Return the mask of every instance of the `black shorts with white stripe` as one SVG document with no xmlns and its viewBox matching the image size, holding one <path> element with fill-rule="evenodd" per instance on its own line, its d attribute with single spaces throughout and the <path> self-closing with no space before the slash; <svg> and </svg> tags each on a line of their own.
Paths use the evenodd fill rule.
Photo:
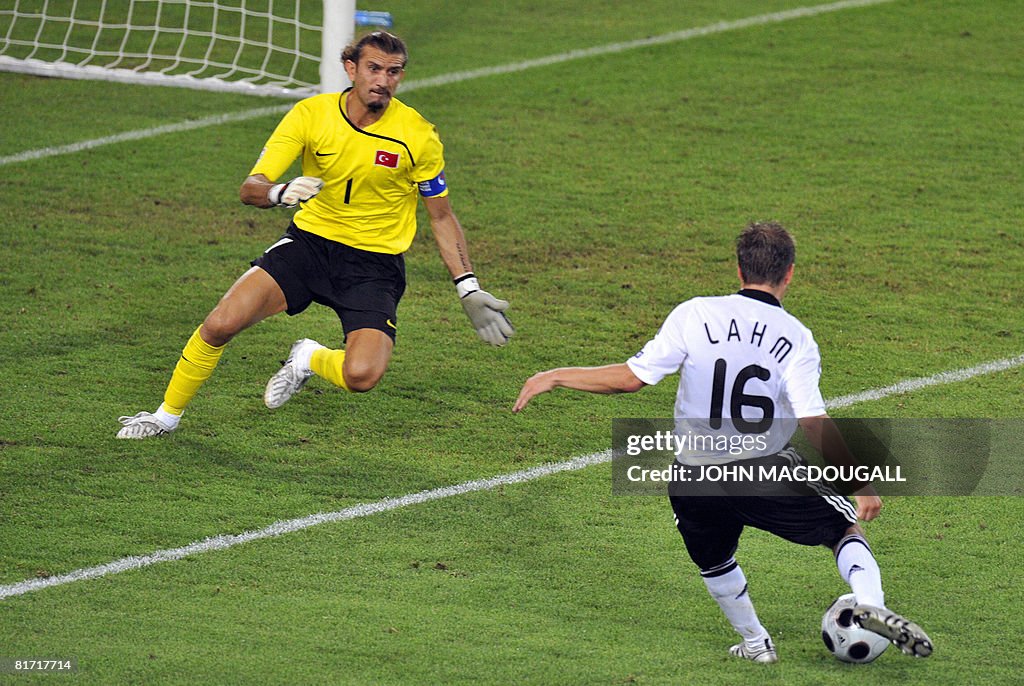
<svg viewBox="0 0 1024 686">
<path fill-rule="evenodd" d="M 395 340 L 397 329 L 397 307 L 406 287 L 404 256 L 371 252 L 349 246 L 300 229 L 293 222 L 284 235 L 251 264 L 264 270 L 277 282 L 285 296 L 289 316 L 299 314 L 314 302 L 330 307 L 337 313 L 346 336 L 353 331 L 365 328 L 378 329 Z"/>
<path fill-rule="evenodd" d="M 749 526 L 764 530 L 794 543 L 812 546 L 823 545 L 831 548 L 845 536 L 848 528 L 857 522 L 855 510 L 851 502 L 841 495 L 784 496 L 774 497 L 742 496 L 674 496 L 669 497 L 675 516 L 676 526 L 682 536 L 690 557 L 702 571 L 712 570 L 729 561 L 735 553 L 744 527 Z"/>
</svg>

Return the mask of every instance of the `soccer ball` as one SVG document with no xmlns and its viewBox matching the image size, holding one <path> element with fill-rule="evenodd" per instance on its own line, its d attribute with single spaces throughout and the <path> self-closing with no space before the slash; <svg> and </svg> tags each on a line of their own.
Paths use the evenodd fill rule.
<svg viewBox="0 0 1024 686">
<path fill-rule="evenodd" d="M 842 595 L 832 603 L 822 618 L 822 639 L 827 649 L 840 661 L 864 664 L 872 662 L 880 656 L 890 644 L 888 639 L 865 629 L 854 623 L 853 616 L 856 603 L 854 593 Z"/>
</svg>

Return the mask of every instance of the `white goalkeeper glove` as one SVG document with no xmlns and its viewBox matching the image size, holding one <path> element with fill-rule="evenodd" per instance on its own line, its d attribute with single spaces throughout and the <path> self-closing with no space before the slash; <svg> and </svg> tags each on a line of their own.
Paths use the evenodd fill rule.
<svg viewBox="0 0 1024 686">
<path fill-rule="evenodd" d="M 454 280 L 464 311 L 482 340 L 494 346 L 504 346 L 514 334 L 514 329 L 511 323 L 503 313 L 510 306 L 507 301 L 497 299 L 489 293 L 480 289 L 478 281 L 472 272 L 460 276 Z"/>
<path fill-rule="evenodd" d="M 268 200 L 273 206 L 295 207 L 298 203 L 307 201 L 317 195 L 323 187 L 324 183 L 322 179 L 315 177 L 300 176 L 293 179 L 289 182 L 272 186 L 268 193 Z"/>
</svg>

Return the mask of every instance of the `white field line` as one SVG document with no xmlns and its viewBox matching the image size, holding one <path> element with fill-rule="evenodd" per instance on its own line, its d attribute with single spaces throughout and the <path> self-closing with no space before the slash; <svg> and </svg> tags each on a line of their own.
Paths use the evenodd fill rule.
<svg viewBox="0 0 1024 686">
<path fill-rule="evenodd" d="M 402 86 L 403 90 L 445 85 L 478 78 L 519 72 L 538 67 L 548 66 L 591 57 L 609 55 L 645 47 L 684 41 L 699 37 L 819 15 L 852 8 L 883 4 L 895 0 L 845 0 L 824 5 L 810 6 L 749 17 L 737 20 L 719 22 L 701 27 L 686 29 L 646 38 L 581 49 L 515 63 L 452 73 L 411 82 Z"/>
<path fill-rule="evenodd" d="M 0 600 L 52 587 L 142 568 L 207 552 L 226 549 L 249 542 L 275 537 L 328 523 L 346 521 L 427 502 L 479 491 L 491 490 L 500 486 L 527 482 L 562 472 L 578 470 L 612 460 L 611 450 L 609 450 L 511 473 L 357 505 L 339 511 L 315 514 L 295 519 L 278 521 L 262 529 L 235 534 L 226 534 L 204 539 L 179 548 L 160 550 L 143 556 L 133 556 L 51 577 L 31 579 L 16 583 L 0 586 Z M 929 387 L 960 382 L 979 376 L 1024 366 L 1024 355 L 908 380 L 892 385 L 830 400 L 826 404 L 830 410 L 868 401 L 877 400 Z"/>
<path fill-rule="evenodd" d="M 592 57 L 619 53 L 645 47 L 684 41 L 694 38 L 849 9 L 887 3 L 895 0 L 845 0 L 828 4 L 803 7 L 673 32 L 647 38 L 576 50 L 509 64 L 456 72 L 403 83 L 402 92 L 451 84 L 491 76 L 521 72 L 527 70 Z M 107 145 L 197 129 L 233 122 L 238 122 L 288 111 L 292 105 L 288 104 L 253 109 L 124 133 L 62 146 L 43 148 L 0 157 L 0 166 L 78 152 Z"/>
<path fill-rule="evenodd" d="M 338 511 L 311 515 L 295 519 L 278 521 L 262 529 L 236 534 L 216 536 L 178 548 L 157 551 L 148 555 L 127 557 L 108 563 L 52 577 L 32 579 L 0 587 L 0 599 L 21 595 L 46 588 L 118 573 L 163 562 L 181 559 L 195 554 L 224 549 L 253 541 L 279 536 L 327 523 L 350 520 L 422 503 L 477 491 L 491 490 L 500 486 L 525 482 L 565 471 L 576 470 L 611 460 L 611 450 L 583 456 L 562 462 L 547 464 L 521 471 L 420 492 L 358 505 Z"/>
<path fill-rule="evenodd" d="M 0 166 L 16 163 L 75 153 L 107 145 L 149 138 L 165 134 L 183 132 L 227 123 L 238 122 L 273 114 L 281 115 L 288 111 L 292 104 L 265 107 L 233 113 L 222 114 L 145 129 L 130 131 L 96 139 L 88 140 L 61 146 L 49 147 L 26 151 L 12 155 L 0 157 Z"/>
<path fill-rule="evenodd" d="M 827 402 L 827 406 L 830 410 L 843 408 L 864 402 L 868 402 L 906 393 L 932 386 L 956 383 L 978 376 L 1004 371 L 1017 367 L 1024 366 L 1024 354 L 1016 357 L 989 362 L 973 367 L 948 371 L 931 376 L 906 380 L 890 386 L 835 398 Z"/>
</svg>

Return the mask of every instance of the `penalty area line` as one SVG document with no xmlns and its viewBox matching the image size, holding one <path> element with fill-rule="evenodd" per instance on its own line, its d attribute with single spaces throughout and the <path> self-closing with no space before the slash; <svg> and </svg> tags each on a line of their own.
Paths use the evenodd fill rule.
<svg viewBox="0 0 1024 686">
<path fill-rule="evenodd" d="M 906 380 L 883 388 L 869 390 L 854 394 L 843 396 L 827 401 L 826 406 L 830 410 L 843 408 L 864 402 L 868 402 L 906 393 L 932 386 L 956 383 L 975 377 L 1004 371 L 1017 367 L 1024 366 L 1024 355 L 984 363 L 973 367 L 942 372 L 931 376 Z"/>
<path fill-rule="evenodd" d="M 315 514 L 299 518 L 279 521 L 261 529 L 235 534 L 219 535 L 176 548 L 157 551 L 146 555 L 127 557 L 97 566 L 79 569 L 68 573 L 0 586 L 0 600 L 52 587 L 142 568 L 207 552 L 222 550 L 253 541 L 271 538 L 325 524 L 355 519 L 432 501 L 474 492 L 492 490 L 501 486 L 523 483 L 563 472 L 578 470 L 611 461 L 611 449 L 602 452 L 576 457 L 562 462 L 550 463 L 515 472 L 357 505 L 339 511 Z M 887 386 L 837 398 L 826 402 L 828 409 L 836 409 L 935 386 L 961 382 L 976 377 L 1024 366 L 1024 354 L 971 367 L 942 372 L 931 376 L 911 379 Z"/>
<path fill-rule="evenodd" d="M 694 38 L 814 16 L 849 9 L 889 3 L 895 0 L 842 0 L 834 3 L 802 7 L 677 31 L 641 39 L 591 47 L 508 64 L 446 74 L 405 82 L 400 90 L 404 92 L 462 82 L 497 75 L 517 73 L 531 69 L 593 57 L 621 53 L 629 50 L 690 40 Z M 287 104 L 260 108 L 218 115 L 151 128 L 132 131 L 66 145 L 42 148 L 0 157 L 0 166 L 74 153 L 107 145 L 193 130 L 287 112 L 293 104 Z"/>
<path fill-rule="evenodd" d="M 21 595 L 46 588 L 123 572 L 216 550 L 222 550 L 253 541 L 275 537 L 328 523 L 346 521 L 423 503 L 478 491 L 492 490 L 501 486 L 521 483 L 562 472 L 581 469 L 611 460 L 611 450 L 602 452 L 578 457 L 558 463 L 550 463 L 520 471 L 405 495 L 357 505 L 339 511 L 315 514 L 295 519 L 278 521 L 262 529 L 235 534 L 218 535 L 177 548 L 157 551 L 148 555 L 131 556 L 93 567 L 79 569 L 66 574 L 29 580 L 0 587 L 0 599 Z"/>
<path fill-rule="evenodd" d="M 144 139 L 166 134 L 184 132 L 228 123 L 239 122 L 263 116 L 274 114 L 282 115 L 293 106 L 289 104 L 259 108 L 233 113 L 222 114 L 145 129 L 141 129 L 65 145 L 31 150 L 0 158 L 0 166 L 16 163 L 75 153 L 112 144 Z"/>
</svg>

